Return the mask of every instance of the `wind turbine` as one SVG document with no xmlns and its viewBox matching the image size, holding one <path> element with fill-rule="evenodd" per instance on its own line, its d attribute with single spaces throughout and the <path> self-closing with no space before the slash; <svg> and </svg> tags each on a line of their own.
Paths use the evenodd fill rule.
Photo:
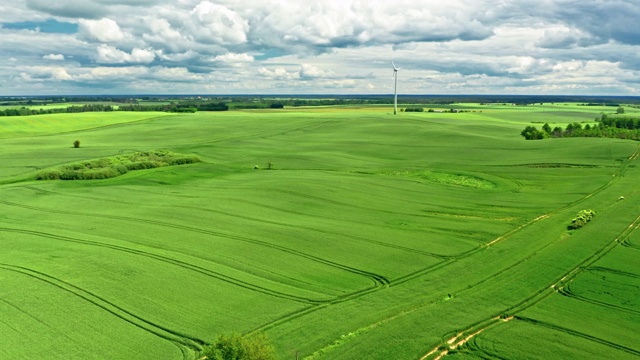
<svg viewBox="0 0 640 360">
<path fill-rule="evenodd" d="M 392 60 L 392 64 L 394 72 L 394 115 L 397 115 L 397 84 L 398 72 L 399 68 L 396 67 L 393 61 Z"/>
</svg>

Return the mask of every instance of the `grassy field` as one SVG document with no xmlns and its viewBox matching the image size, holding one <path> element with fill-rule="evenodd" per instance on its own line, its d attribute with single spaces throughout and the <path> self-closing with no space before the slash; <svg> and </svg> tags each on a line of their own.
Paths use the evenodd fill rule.
<svg viewBox="0 0 640 360">
<path fill-rule="evenodd" d="M 339 107 L 184 114 L 148 113 L 89 113 L 0 118 L 0 343 L 0 358 L 47 357 L 57 359 L 195 359 L 200 349 L 221 334 L 264 332 L 275 345 L 280 358 L 349 359 L 434 359 L 446 353 L 453 358 L 639 358 L 636 336 L 640 330 L 639 278 L 640 220 L 638 142 L 612 139 L 574 138 L 525 141 L 519 133 L 527 125 L 549 122 L 552 127 L 574 122 L 591 122 L 601 111 L 612 112 L 615 108 L 554 104 L 526 106 L 459 104 L 464 113 L 404 113 L 391 117 L 389 107 Z M 125 172 L 122 176 L 100 180 L 34 180 L 41 170 L 150 150 L 165 150 L 199 157 L 199 163 Z M 582 209 L 594 209 L 596 218 L 579 230 L 567 231 L 568 223 Z"/>
</svg>

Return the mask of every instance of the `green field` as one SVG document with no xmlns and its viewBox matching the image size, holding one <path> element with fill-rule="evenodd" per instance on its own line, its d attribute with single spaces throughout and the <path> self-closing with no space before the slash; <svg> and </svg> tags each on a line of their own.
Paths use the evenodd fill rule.
<svg viewBox="0 0 640 360">
<path fill-rule="evenodd" d="M 640 175 L 638 142 L 599 138 L 573 138 L 526 141 L 519 135 L 524 126 L 549 122 L 553 128 L 575 122 L 592 123 L 596 115 L 616 108 L 553 104 L 518 107 L 502 105 L 456 104 L 464 113 L 403 113 L 391 117 L 389 107 L 327 107 L 184 114 L 111 112 L 0 118 L 0 359 L 43 357 L 58 359 L 196 359 L 201 348 L 223 333 L 266 333 L 281 359 L 435 359 L 446 353 L 448 358 L 482 359 L 559 358 L 640 358 L 640 256 Z M 129 172 L 104 180 L 34 180 L 39 171 L 156 149 L 197 156 L 202 162 Z M 578 231 L 566 230 L 573 217 L 582 209 L 594 209 L 596 218 Z"/>
</svg>

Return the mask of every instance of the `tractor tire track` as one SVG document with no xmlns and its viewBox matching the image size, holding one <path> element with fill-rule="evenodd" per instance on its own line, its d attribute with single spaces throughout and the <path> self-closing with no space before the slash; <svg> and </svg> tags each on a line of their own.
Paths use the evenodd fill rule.
<svg viewBox="0 0 640 360">
<path fill-rule="evenodd" d="M 176 205 L 175 208 L 193 209 L 206 212 L 210 212 L 252 221 L 257 221 L 277 225 L 303 229 L 314 231 L 329 235 L 337 235 L 350 238 L 359 241 L 410 252 L 417 253 L 444 259 L 450 258 L 452 256 L 428 252 L 417 249 L 370 239 L 353 235 L 343 234 L 324 230 L 311 227 L 292 225 L 282 222 L 263 220 L 256 218 L 236 214 L 223 211 L 193 206 Z M 300 212 L 292 211 L 247 200 L 234 198 L 233 202 L 240 202 L 276 211 L 294 215 L 311 216 L 328 220 L 344 220 L 337 217 L 322 216 L 315 214 L 307 214 Z M 106 201 L 105 198 L 64 194 L 48 190 L 41 189 L 34 186 L 28 185 L 21 187 L 33 191 L 37 193 L 52 194 L 82 199 L 90 199 L 100 201 Z M 130 205 L 140 205 L 136 202 L 129 202 L 110 199 L 107 201 Z M 370 223 L 353 220 L 348 221 L 353 224 L 360 224 L 370 226 Z M 431 233 L 421 230 L 419 230 L 427 235 Z"/>
<path fill-rule="evenodd" d="M 567 297 L 581 301 L 608 308 L 613 310 L 617 310 L 621 311 L 635 314 L 640 316 L 640 311 L 612 304 L 602 301 L 593 299 L 580 295 L 573 293 L 570 288 L 571 282 L 560 289 L 559 288 L 558 293 Z"/>
<path fill-rule="evenodd" d="M 316 262 L 369 278 L 376 284 L 375 287 L 385 287 L 389 284 L 389 280 L 384 276 L 345 265 L 328 260 L 309 254 L 279 245 L 273 244 L 268 242 L 230 234 L 218 231 L 209 230 L 183 225 L 146 219 L 102 214 L 90 214 L 42 208 L 4 201 L 0 201 L 0 204 L 17 207 L 25 208 L 30 210 L 67 215 L 90 217 L 142 223 L 173 228 L 186 231 L 199 233 L 253 244 L 277 250 L 286 253 L 301 257 Z"/>
<path fill-rule="evenodd" d="M 399 245 L 391 244 L 358 236 L 320 229 L 308 226 L 298 225 L 293 225 L 283 222 L 264 220 L 257 218 L 235 214 L 218 210 L 187 206 L 175 206 L 175 207 L 214 213 L 235 218 L 252 221 L 268 224 L 286 227 L 290 228 L 301 229 L 326 235 L 343 237 L 360 242 L 382 246 L 387 248 L 391 248 L 414 253 L 418 253 L 440 259 L 448 259 L 450 256 L 433 253 L 420 250 Z"/>
<path fill-rule="evenodd" d="M 446 266 L 457 261 L 468 257 L 496 243 L 506 240 L 523 229 L 549 217 L 551 215 L 576 205 L 586 200 L 609 187 L 616 181 L 615 175 L 621 173 L 623 168 L 640 155 L 640 146 L 638 146 L 632 156 L 614 172 L 613 179 L 601 187 L 577 200 L 564 206 L 560 207 L 538 217 L 516 228 L 505 233 L 486 245 L 467 251 L 442 262 L 429 267 L 404 276 L 400 278 L 392 280 L 390 287 L 406 282 Z M 471 325 L 469 329 L 465 330 L 453 339 L 473 331 L 482 331 L 487 327 L 493 325 L 498 321 L 503 321 L 499 318 L 500 314 L 496 314 L 491 319 L 479 321 Z M 522 301 L 516 305 L 521 307 L 536 299 L 540 294 L 544 294 L 544 296 L 526 307 L 532 306 L 545 298 L 552 293 L 545 288 Z M 440 352 L 441 345 L 440 344 L 420 359 L 422 360 L 426 359 L 435 354 L 439 354 L 436 359 L 443 357 L 448 352 L 448 348 Z M 491 279 L 494 276 L 490 276 L 474 285 L 477 286 Z M 499 272 L 502 273 L 518 265 L 520 263 L 515 263 L 508 268 Z M 301 316 L 319 309 L 315 308 L 303 314 L 292 317 L 293 318 Z M 472 336 L 466 339 L 465 342 L 470 340 L 480 332 L 475 332 Z M 351 206 L 348 204 L 337 202 L 334 203 L 344 206 Z M 551 243 L 538 250 L 539 251 L 551 245 Z M 268 328 L 277 325 L 264 325 Z M 295 192 L 288 192 L 297 195 L 302 195 Z M 327 200 L 325 199 L 319 198 L 319 200 Z M 529 256 L 535 256 L 535 253 Z M 509 309 L 513 310 L 514 306 Z"/>
<path fill-rule="evenodd" d="M 325 303 L 331 299 L 312 299 L 273 290 L 257 285 L 208 269 L 168 257 L 126 247 L 85 240 L 35 231 L 19 229 L 4 228 L 0 228 L 0 232 L 18 233 L 48 238 L 61 241 L 77 243 L 85 245 L 101 247 L 145 257 L 201 274 L 240 287 L 267 295 L 303 303 L 314 304 Z"/>
<path fill-rule="evenodd" d="M 619 270 L 602 267 L 596 266 L 589 267 L 590 272 L 591 271 L 612 273 L 617 275 L 635 278 L 640 278 L 640 275 L 638 274 L 628 272 Z"/>
<path fill-rule="evenodd" d="M 167 116 L 171 116 L 171 113 L 166 115 L 161 115 L 142 119 L 119 123 L 114 124 L 100 125 L 86 128 L 67 131 L 53 133 L 43 134 L 29 135 L 29 134 L 21 136 L 11 136 L 11 138 L 29 138 L 48 137 L 62 135 L 77 133 L 96 130 L 101 130 L 109 128 L 124 127 L 137 124 L 143 122 L 151 121 L 159 119 Z M 0 140 L 4 140 L 9 138 L 2 138 Z"/>
<path fill-rule="evenodd" d="M 627 237 L 637 229 L 640 225 L 640 215 L 634 219 L 630 225 L 626 228 L 614 239 L 606 244 L 592 255 L 583 260 L 574 268 L 566 273 L 552 284 L 536 292 L 510 307 L 488 319 L 478 321 L 452 339 L 452 341 L 466 334 L 477 333 L 486 329 L 503 321 L 500 317 L 501 314 L 516 314 L 525 310 L 537 304 L 556 292 L 563 291 L 565 286 L 575 279 L 580 274 L 585 271 L 593 264 L 602 258 L 618 245 L 619 245 L 622 239 Z M 423 356 L 421 360 L 426 359 L 436 352 L 432 350 L 428 356 Z M 435 348 L 438 352 L 441 346 L 441 344 Z"/>
<path fill-rule="evenodd" d="M 452 257 L 450 256 L 424 251 L 422 250 L 389 243 L 350 235 L 340 234 L 340 236 L 348 237 L 360 241 L 395 249 L 418 253 L 438 258 L 446 259 Z M 311 216 L 315 218 L 320 218 L 330 220 L 344 220 L 340 218 L 325 216 L 314 214 L 308 214 L 288 210 L 243 199 L 233 199 L 233 201 L 240 202 L 276 211 L 294 215 Z M 349 220 L 350 223 L 370 226 L 373 224 L 355 220 Z M 316 231 L 321 231 L 321 230 L 310 228 Z"/>
<path fill-rule="evenodd" d="M 510 307 L 500 314 L 495 314 L 492 318 L 479 321 L 473 324 L 466 330 L 458 334 L 453 340 L 463 335 L 478 331 L 482 331 L 500 321 L 500 315 L 507 313 L 514 314 L 522 311 L 535 305 L 554 293 L 563 290 L 563 287 L 588 268 L 603 257 L 618 245 L 628 238 L 640 225 L 640 216 L 637 216 L 617 237 L 595 252 L 592 256 L 588 257 L 581 262 L 573 269 L 564 274 L 560 279 L 556 281 L 547 288 L 543 288 L 535 293 Z M 563 206 L 537 218 L 507 234 L 511 236 L 523 228 L 564 209 L 574 206 L 586 200 L 612 186 L 624 172 L 630 163 L 635 160 L 640 156 L 640 144 L 631 156 L 617 168 L 613 175 L 611 180 L 593 192 L 567 205 Z M 439 354 L 438 359 L 449 351 L 446 349 L 438 353 L 442 345 L 438 345 L 419 360 L 423 360 L 428 358 L 435 354 Z M 501 237 L 486 246 L 505 239 Z M 475 286 L 487 281 L 493 276 L 490 276 Z"/>
<path fill-rule="evenodd" d="M 179 348 L 185 360 L 192 358 L 191 354 L 202 350 L 203 346 L 208 344 L 205 341 L 170 329 L 145 319 L 93 293 L 57 278 L 53 277 L 41 272 L 24 267 L 4 263 L 0 263 L 0 269 L 24 275 L 49 284 L 84 300 L 106 311 L 130 324 L 156 336 L 169 341 Z"/>
<path fill-rule="evenodd" d="M 578 337 L 604 345 L 608 347 L 623 351 L 636 356 L 640 356 L 640 351 L 602 339 L 597 337 L 556 325 L 550 323 L 521 316 L 514 316 L 517 320 L 544 327 L 563 333 Z"/>
</svg>

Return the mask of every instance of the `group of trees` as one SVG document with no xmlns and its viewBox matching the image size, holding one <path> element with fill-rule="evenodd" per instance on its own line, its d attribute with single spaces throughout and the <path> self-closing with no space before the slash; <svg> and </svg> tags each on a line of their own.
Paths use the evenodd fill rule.
<svg viewBox="0 0 640 360">
<path fill-rule="evenodd" d="M 64 108 L 44 108 L 36 109 L 24 107 L 0 110 L 0 116 L 23 116 L 49 114 L 70 113 L 97 112 L 126 111 L 149 111 L 172 112 L 180 113 L 184 112 L 209 111 L 225 111 L 229 109 L 229 106 L 223 102 L 216 103 L 212 102 L 207 102 L 203 103 L 187 103 L 148 105 L 132 104 L 115 106 L 102 104 L 95 104 L 75 105 Z"/>
<path fill-rule="evenodd" d="M 616 116 L 610 117 L 603 114 L 597 120 L 599 124 L 592 126 L 589 124 L 584 125 L 576 122 L 568 124 L 565 128 L 557 127 L 552 128 L 548 123 L 543 124 L 541 131 L 534 126 L 527 126 L 522 130 L 521 135 L 527 140 L 535 140 L 548 138 L 571 137 L 598 137 L 640 140 L 640 118 Z"/>
</svg>

